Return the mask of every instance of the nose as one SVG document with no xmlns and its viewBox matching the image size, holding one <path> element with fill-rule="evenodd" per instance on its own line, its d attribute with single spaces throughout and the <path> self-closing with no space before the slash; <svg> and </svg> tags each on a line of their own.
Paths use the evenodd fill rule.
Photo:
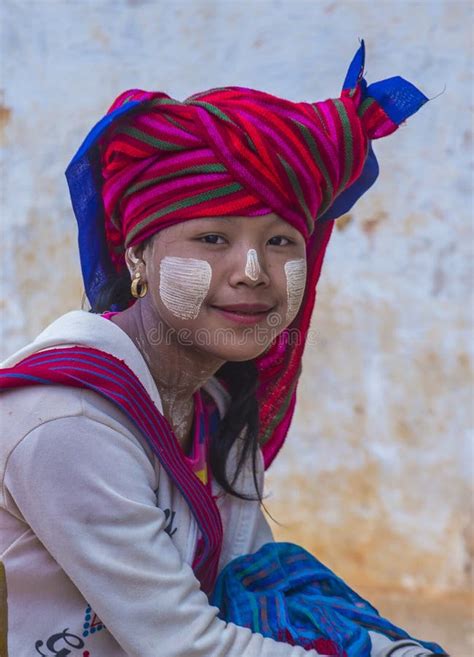
<svg viewBox="0 0 474 657">
<path fill-rule="evenodd" d="M 240 252 L 236 255 L 235 262 L 233 266 L 230 278 L 230 284 L 234 286 L 241 285 L 245 285 L 249 287 L 266 286 L 269 284 L 270 280 L 266 270 L 264 260 L 255 248 L 250 248 L 245 251 Z"/>
</svg>

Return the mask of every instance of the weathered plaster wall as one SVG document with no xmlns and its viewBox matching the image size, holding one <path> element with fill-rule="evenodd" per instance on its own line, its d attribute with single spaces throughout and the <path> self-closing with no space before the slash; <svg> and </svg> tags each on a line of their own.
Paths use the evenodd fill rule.
<svg viewBox="0 0 474 657">
<path fill-rule="evenodd" d="M 472 239 L 470 71 L 472 52 L 470 3 L 453 1 L 395 2 L 217 1 L 213 2 L 6 0 L 2 1 L 2 94 L 0 116 L 2 147 L 2 351 L 5 355 L 23 344 L 58 314 L 81 305 L 81 286 L 75 243 L 75 228 L 62 172 L 77 146 L 116 95 L 125 88 L 163 89 L 180 99 L 200 89 L 232 83 L 253 86 L 296 99 L 314 100 L 337 95 L 359 37 L 366 38 L 368 80 L 401 74 L 421 86 L 430 97 L 446 90 L 392 137 L 375 145 L 383 169 L 378 184 L 336 230 L 326 259 L 315 316 L 316 339 L 308 347 L 297 412 L 288 443 L 269 475 L 269 509 L 286 528 L 275 528 L 279 537 L 303 543 L 353 582 L 434 591 L 466 589 L 471 561 L 469 518 L 472 453 L 467 434 L 472 422 L 471 354 L 472 342 L 471 249 Z"/>
</svg>

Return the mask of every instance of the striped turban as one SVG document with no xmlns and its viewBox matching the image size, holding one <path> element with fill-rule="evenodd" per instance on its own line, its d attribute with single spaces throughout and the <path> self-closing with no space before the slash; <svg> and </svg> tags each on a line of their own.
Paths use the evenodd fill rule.
<svg viewBox="0 0 474 657">
<path fill-rule="evenodd" d="M 180 221 L 207 216 L 254 216 L 274 212 L 294 226 L 309 240 L 316 223 L 339 195 L 359 178 L 367 158 L 370 140 L 390 134 L 399 126 L 375 99 L 364 93 L 363 81 L 359 77 L 345 85 L 340 98 L 317 102 L 293 102 L 256 90 L 239 87 L 219 88 L 197 94 L 182 102 L 175 100 L 164 93 L 133 90 L 122 93 L 111 106 L 109 114 L 134 102 L 134 108 L 108 130 L 103 140 L 102 153 L 103 194 L 106 237 L 116 267 L 123 266 L 124 249 L 142 241 L 160 229 Z M 403 91 L 422 100 L 418 91 L 406 82 Z"/>
<path fill-rule="evenodd" d="M 289 329 L 297 329 L 298 340 L 290 339 L 287 329 L 258 360 L 261 439 L 267 464 L 273 459 L 284 439 L 292 416 L 304 345 L 314 304 L 316 285 L 334 219 L 346 212 L 377 178 L 378 167 L 370 141 L 390 134 L 428 99 L 405 79 L 395 77 L 367 86 L 363 74 L 365 52 L 363 41 L 349 68 L 340 98 L 317 102 L 293 102 L 256 90 L 240 87 L 217 88 L 193 95 L 181 103 L 162 92 L 126 91 L 116 99 L 106 116 L 95 126 L 68 167 L 66 174 L 79 227 L 79 245 L 86 292 L 92 304 L 103 282 L 123 269 L 125 248 L 141 242 L 163 228 L 189 219 L 214 216 L 257 216 L 274 212 L 300 231 L 307 241 L 308 278 L 301 310 Z"/>
</svg>

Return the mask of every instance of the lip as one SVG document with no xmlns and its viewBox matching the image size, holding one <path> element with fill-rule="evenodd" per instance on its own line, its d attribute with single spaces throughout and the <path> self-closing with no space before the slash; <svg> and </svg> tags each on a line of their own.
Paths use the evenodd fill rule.
<svg viewBox="0 0 474 657">
<path fill-rule="evenodd" d="M 219 306 L 212 306 L 212 308 L 220 314 L 233 322 L 248 325 L 256 324 L 266 318 L 273 307 L 265 304 L 231 304 L 233 305 Z"/>
<path fill-rule="evenodd" d="M 266 304 L 259 304 L 241 303 L 239 304 L 232 304 L 217 306 L 213 306 L 216 308 L 227 311 L 231 312 L 244 313 L 255 313 L 267 312 L 273 307 Z"/>
</svg>

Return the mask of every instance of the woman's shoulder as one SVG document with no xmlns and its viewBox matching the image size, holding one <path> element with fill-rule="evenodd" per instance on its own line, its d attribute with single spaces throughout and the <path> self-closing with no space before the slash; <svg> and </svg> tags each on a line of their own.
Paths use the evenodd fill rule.
<svg viewBox="0 0 474 657">
<path fill-rule="evenodd" d="M 3 369 L 12 367 L 24 359 L 33 354 L 48 348 L 56 348 L 62 346 L 70 346 L 78 343 L 78 340 L 91 339 L 95 341 L 100 340 L 101 326 L 97 322 L 100 318 L 82 310 L 74 310 L 63 315 L 56 319 L 40 332 L 33 340 L 10 355 L 1 362 L 0 367 Z"/>
<path fill-rule="evenodd" d="M 16 446 L 39 427 L 56 424 L 65 418 L 75 417 L 79 432 L 81 419 L 90 427 L 92 422 L 125 434 L 142 443 L 141 436 L 135 424 L 112 402 L 92 390 L 64 385 L 39 384 L 4 390 L 0 396 L 0 411 L 2 431 L 2 439 L 0 449 L 0 469 Z M 82 311 L 74 311 L 61 317 L 48 327 L 34 340 L 11 356 L 2 364 L 2 368 L 11 368 L 29 356 L 50 349 L 66 348 L 80 345 L 97 349 L 121 359 L 127 364 L 147 390 L 154 401 L 160 404 L 158 394 L 146 367 L 141 361 L 141 355 L 125 333 L 115 325 L 99 316 Z"/>
<path fill-rule="evenodd" d="M 148 367 L 140 351 L 126 333 L 114 323 L 102 316 L 81 310 L 76 310 L 65 314 L 54 321 L 39 334 L 33 341 L 10 356 L 1 364 L 1 368 L 11 368 L 29 356 L 45 350 L 80 346 L 101 351 L 119 360 L 126 365 L 138 379 L 159 410 L 162 412 L 162 406 L 159 394 Z"/>
<path fill-rule="evenodd" d="M 20 439 L 39 426 L 44 425 L 63 418 L 82 417 L 118 430 L 122 428 L 135 434 L 137 430 L 135 425 L 119 407 L 111 401 L 94 391 L 82 388 L 62 385 L 35 385 L 3 391 L 0 397 L 0 410 L 2 430 L 2 441 L 5 442 L 5 435 L 14 434 Z"/>
</svg>

